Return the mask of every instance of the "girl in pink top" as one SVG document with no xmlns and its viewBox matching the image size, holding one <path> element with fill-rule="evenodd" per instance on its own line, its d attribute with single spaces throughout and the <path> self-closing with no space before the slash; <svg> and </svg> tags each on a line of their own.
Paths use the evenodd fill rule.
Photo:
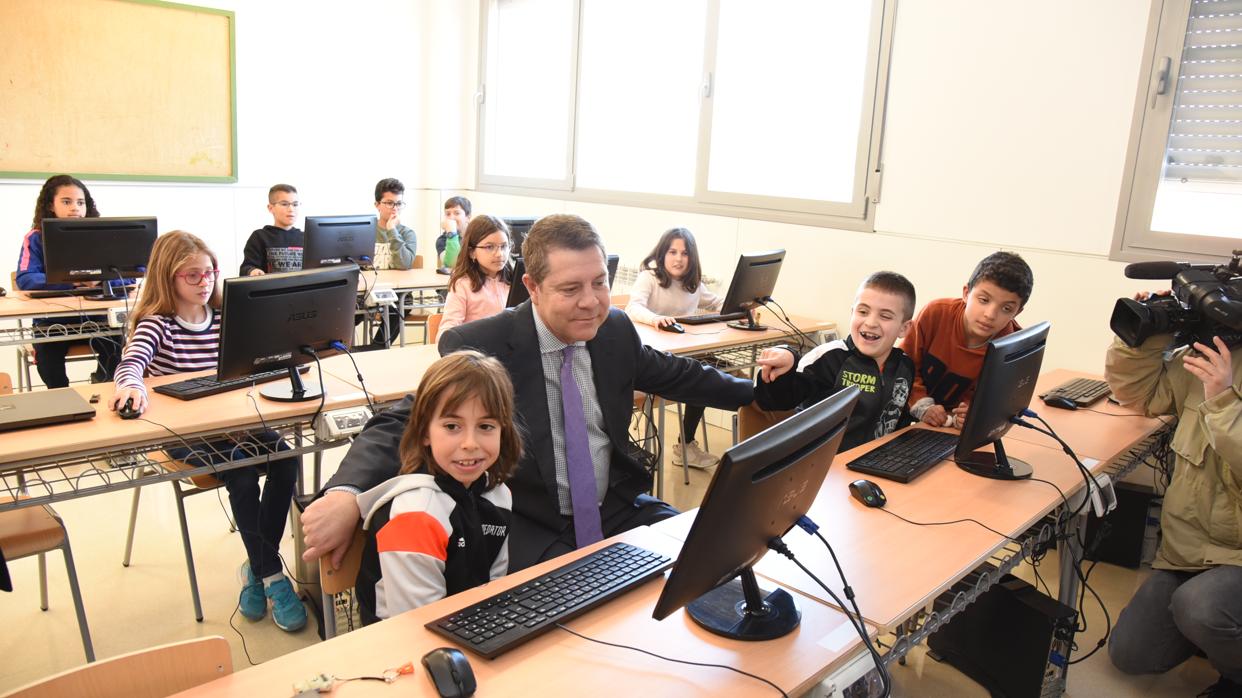
<svg viewBox="0 0 1242 698">
<path fill-rule="evenodd" d="M 462 243 L 463 254 L 459 255 L 451 276 L 440 331 L 497 314 L 504 308 L 512 281 L 513 268 L 510 256 L 511 246 L 508 227 L 503 220 L 489 215 L 479 215 L 472 219 L 466 230 Z"/>
</svg>

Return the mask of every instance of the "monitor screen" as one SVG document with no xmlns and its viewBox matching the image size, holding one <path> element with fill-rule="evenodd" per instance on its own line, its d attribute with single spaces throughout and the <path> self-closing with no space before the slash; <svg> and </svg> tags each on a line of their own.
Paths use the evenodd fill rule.
<svg viewBox="0 0 1242 698">
<path fill-rule="evenodd" d="M 47 282 L 59 284 L 92 281 L 118 282 L 122 279 L 143 276 L 157 235 L 157 219 L 153 217 L 99 217 L 95 218 L 49 218 L 42 221 L 42 231 Z M 106 283 L 102 285 L 100 298 L 112 297 L 112 284 Z"/>
<path fill-rule="evenodd" d="M 1013 425 L 1010 419 L 1021 414 L 1031 402 L 1041 366 L 1050 324 L 1046 321 L 989 342 L 976 386 L 956 448 L 954 460 L 963 469 L 975 474 L 996 479 L 1018 479 L 1031 477 L 1033 471 L 1030 464 L 1006 456 L 1001 439 Z M 977 450 L 993 443 L 995 452 Z"/>
<path fill-rule="evenodd" d="M 521 256 L 521 246 L 525 239 L 526 235 L 537 219 L 533 218 L 501 217 L 509 228 L 510 234 L 512 256 L 515 257 Z"/>
<path fill-rule="evenodd" d="M 302 381 L 295 367 L 314 359 L 304 348 L 308 348 L 322 356 L 334 354 L 330 346 L 337 341 L 349 346 L 353 333 L 359 271 L 355 265 L 224 279 L 218 367 L 218 379 L 226 380 L 278 369 L 289 369 L 290 382 L 268 383 L 260 393 L 272 400 L 293 401 L 320 398 L 321 390 L 317 384 Z"/>
<path fill-rule="evenodd" d="M 763 301 L 769 300 L 774 292 L 776 283 L 785 254 L 785 250 L 780 249 L 772 251 L 755 253 L 747 253 L 740 256 L 720 312 L 724 315 L 745 312 L 747 316 L 747 323 L 730 323 L 731 327 L 750 330 L 763 330 L 768 328 L 754 323 L 753 309 Z"/>
<path fill-rule="evenodd" d="M 515 307 L 529 298 L 529 293 L 522 280 L 525 273 L 525 265 L 522 257 L 517 257 L 514 261 L 512 280 L 505 307 Z M 619 263 L 619 255 L 607 255 L 606 263 L 608 272 L 608 279 L 609 287 L 613 286 Z"/>
<path fill-rule="evenodd" d="M 375 250 L 377 218 L 374 214 L 351 216 L 324 216 L 306 217 L 305 225 L 302 269 L 313 269 L 334 265 L 354 263 L 362 267 L 371 267 Z"/>
<path fill-rule="evenodd" d="M 794 630 L 800 616 L 789 593 L 778 588 L 762 600 L 751 567 L 767 553 L 769 540 L 783 536 L 809 508 L 816 497 L 844 435 L 849 417 L 860 394 L 856 387 L 848 387 L 729 449 L 721 460 L 677 560 L 652 614 L 660 620 L 685 605 L 691 618 L 712 632 L 741 639 L 770 639 Z"/>
</svg>

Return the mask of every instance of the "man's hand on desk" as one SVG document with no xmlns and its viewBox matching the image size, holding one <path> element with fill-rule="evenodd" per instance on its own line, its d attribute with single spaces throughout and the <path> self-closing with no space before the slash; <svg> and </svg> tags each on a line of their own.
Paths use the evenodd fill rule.
<svg viewBox="0 0 1242 698">
<path fill-rule="evenodd" d="M 308 506 L 301 517 L 306 548 L 303 554 L 303 560 L 308 562 L 330 555 L 332 568 L 338 570 L 353 538 L 354 531 L 359 524 L 360 512 L 355 495 L 345 491 L 329 491 Z"/>
<path fill-rule="evenodd" d="M 788 372 L 793 366 L 793 354 L 787 349 L 779 347 L 772 347 L 764 350 L 756 362 L 760 367 L 761 378 L 765 383 L 773 381 Z"/>
</svg>

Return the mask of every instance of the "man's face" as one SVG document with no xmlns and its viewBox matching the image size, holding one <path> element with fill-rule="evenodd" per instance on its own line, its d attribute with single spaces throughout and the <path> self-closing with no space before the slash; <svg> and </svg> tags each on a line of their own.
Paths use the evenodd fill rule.
<svg viewBox="0 0 1242 698">
<path fill-rule="evenodd" d="M 548 255 L 548 273 L 540 284 L 536 284 L 528 273 L 523 279 L 531 296 L 532 302 L 542 321 L 557 338 L 568 344 L 592 340 L 606 318 L 610 304 L 610 293 L 605 257 L 598 247 L 593 246 L 584 250 L 554 249 Z"/>
</svg>

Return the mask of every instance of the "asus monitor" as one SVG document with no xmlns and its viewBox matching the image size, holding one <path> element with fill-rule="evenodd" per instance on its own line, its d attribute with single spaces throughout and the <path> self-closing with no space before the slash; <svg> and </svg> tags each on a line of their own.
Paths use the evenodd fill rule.
<svg viewBox="0 0 1242 698">
<path fill-rule="evenodd" d="M 87 298 L 99 300 L 124 298 L 125 280 L 145 275 L 151 251 L 157 236 L 157 219 L 153 217 L 99 217 L 95 218 L 43 218 L 42 225 L 46 277 L 48 284 L 64 284 L 96 281 L 101 282 L 101 293 Z"/>
</svg>

